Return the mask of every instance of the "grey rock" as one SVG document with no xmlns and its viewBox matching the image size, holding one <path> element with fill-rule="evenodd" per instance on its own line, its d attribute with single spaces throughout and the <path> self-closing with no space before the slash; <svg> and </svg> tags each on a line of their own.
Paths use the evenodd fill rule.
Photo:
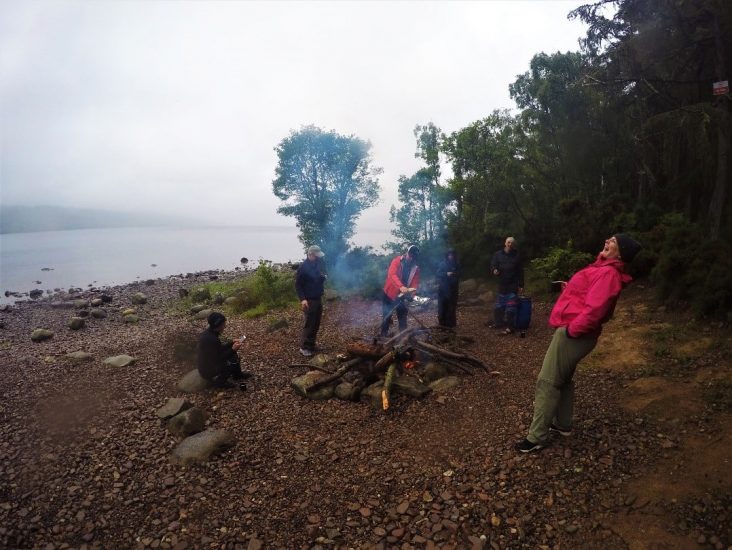
<svg viewBox="0 0 732 550">
<path fill-rule="evenodd" d="M 194 319 L 199 320 L 203 320 L 207 319 L 210 314 L 211 314 L 213 310 L 209 309 L 204 309 L 195 314 Z"/>
<path fill-rule="evenodd" d="M 425 382 L 429 384 L 430 383 L 446 376 L 449 374 L 449 369 L 444 365 L 430 360 L 425 367 L 423 376 L 422 377 Z"/>
<path fill-rule="evenodd" d="M 144 293 L 140 292 L 136 292 L 131 298 L 132 303 L 136 305 L 142 305 L 147 303 L 147 297 Z"/>
<path fill-rule="evenodd" d="M 194 302 L 203 302 L 207 301 L 211 299 L 211 295 L 210 290 L 206 287 L 197 287 L 192 290 L 190 295 Z"/>
<path fill-rule="evenodd" d="M 208 308 L 209 307 L 204 304 L 196 304 L 190 308 L 190 313 L 192 314 L 196 314 Z"/>
<path fill-rule="evenodd" d="M 96 298 L 91 301 L 91 306 L 94 307 L 98 307 L 102 305 L 103 304 L 103 300 L 100 298 Z"/>
<path fill-rule="evenodd" d="M 73 301 L 74 307 L 78 309 L 81 309 L 86 308 L 90 305 L 86 299 L 78 299 Z"/>
<path fill-rule="evenodd" d="M 72 309 L 76 306 L 74 306 L 74 302 L 70 301 L 63 301 L 59 302 L 52 302 L 50 306 L 54 309 Z"/>
<path fill-rule="evenodd" d="M 31 336 L 31 340 L 35 342 L 39 342 L 50 339 L 54 336 L 54 332 L 46 329 L 41 328 L 37 328 L 32 332 Z"/>
<path fill-rule="evenodd" d="M 145 285 L 148 286 L 152 286 L 154 285 L 156 281 L 153 279 L 149 279 L 145 281 Z"/>
<path fill-rule="evenodd" d="M 84 309 L 80 310 L 79 309 L 76 313 L 76 317 L 83 318 L 84 318 L 88 317 L 90 313 L 88 310 Z"/>
<path fill-rule="evenodd" d="M 456 387 L 461 384 L 461 379 L 456 376 L 447 376 L 434 381 L 429 384 L 429 386 L 434 392 L 439 393 L 443 393 L 447 391 L 452 388 Z"/>
<path fill-rule="evenodd" d="M 230 297 L 225 298 L 224 303 L 226 305 L 232 305 L 236 304 L 239 300 L 238 298 L 234 296 L 230 296 Z"/>
<path fill-rule="evenodd" d="M 392 385 L 393 390 L 412 397 L 421 398 L 431 392 L 431 388 L 422 383 L 416 378 L 412 376 L 400 376 L 394 378 Z"/>
<path fill-rule="evenodd" d="M 9 304 L 0 304 L 0 312 L 5 312 L 10 310 L 10 308 Z"/>
<path fill-rule="evenodd" d="M 40 289 L 34 289 L 29 292 L 29 297 L 34 300 L 39 298 L 43 296 L 43 291 Z"/>
<path fill-rule="evenodd" d="M 217 305 L 220 305 L 224 303 L 225 299 L 224 295 L 222 293 L 218 292 L 213 297 L 212 302 Z"/>
<path fill-rule="evenodd" d="M 197 369 L 194 369 L 189 372 L 178 382 L 177 387 L 179 391 L 186 393 L 195 393 L 203 391 L 212 387 L 212 383 L 201 377 Z"/>
<path fill-rule="evenodd" d="M 183 398 L 170 398 L 166 403 L 155 412 L 156 416 L 164 420 L 166 420 L 194 406 L 193 404 Z"/>
<path fill-rule="evenodd" d="M 125 308 L 127 309 L 122 309 L 121 314 L 123 316 L 134 314 L 136 314 L 136 309 L 132 308 Z"/>
<path fill-rule="evenodd" d="M 106 359 L 102 362 L 105 364 L 117 367 L 124 367 L 129 365 L 135 362 L 137 358 L 124 354 L 120 354 L 122 355 L 113 356 Z"/>
<path fill-rule="evenodd" d="M 232 434 L 224 430 L 207 430 L 184 439 L 173 451 L 171 460 L 174 464 L 187 465 L 206 462 L 213 456 L 222 452 L 235 444 L 235 440 Z"/>
<path fill-rule="evenodd" d="M 188 290 L 184 288 L 180 288 L 179 290 L 178 288 L 178 294 L 180 298 L 184 298 L 188 296 L 189 295 L 189 291 Z"/>
<path fill-rule="evenodd" d="M 289 324 L 287 320 L 283 318 L 281 318 L 270 321 L 266 332 L 271 333 L 281 329 L 288 328 Z"/>
<path fill-rule="evenodd" d="M 350 401 L 354 400 L 354 395 L 355 389 L 354 385 L 348 382 L 342 382 L 335 387 L 334 394 L 336 398 L 346 401 Z"/>
<path fill-rule="evenodd" d="M 205 426 L 206 417 L 204 412 L 200 409 L 196 407 L 191 407 L 174 416 L 168 421 L 167 426 L 168 431 L 173 435 L 187 437 L 203 431 Z"/>
<path fill-rule="evenodd" d="M 369 403 L 371 406 L 380 410 L 382 409 L 381 393 L 383 389 L 383 382 L 379 381 L 363 389 L 360 395 L 360 401 Z"/>
<path fill-rule="evenodd" d="M 102 299 L 103 303 L 110 303 L 113 301 L 113 297 L 110 295 L 106 294 L 102 294 L 100 298 Z"/>
<path fill-rule="evenodd" d="M 325 400 L 331 398 L 334 393 L 334 388 L 331 384 L 318 389 L 313 392 L 307 392 L 308 388 L 321 378 L 328 375 L 319 371 L 310 371 L 302 375 L 294 378 L 291 382 L 291 386 L 298 395 L 314 400 Z"/>
<path fill-rule="evenodd" d="M 140 319 L 138 318 L 140 317 L 135 314 L 129 314 L 123 316 L 123 321 L 126 323 L 138 323 Z"/>
<path fill-rule="evenodd" d="M 85 319 L 80 317 L 73 317 L 69 320 L 68 325 L 68 327 L 72 330 L 78 330 L 85 327 Z"/>
<path fill-rule="evenodd" d="M 107 313 L 104 309 L 96 308 L 95 308 L 90 311 L 91 316 L 98 319 L 102 319 L 107 317 Z"/>
<path fill-rule="evenodd" d="M 243 257 L 240 259 L 240 263 L 245 264 L 247 264 L 249 260 L 247 259 L 249 258 Z"/>
<path fill-rule="evenodd" d="M 72 362 L 77 364 L 90 361 L 93 359 L 93 355 L 90 353 L 82 351 L 77 351 L 69 353 L 64 356 Z"/>
</svg>

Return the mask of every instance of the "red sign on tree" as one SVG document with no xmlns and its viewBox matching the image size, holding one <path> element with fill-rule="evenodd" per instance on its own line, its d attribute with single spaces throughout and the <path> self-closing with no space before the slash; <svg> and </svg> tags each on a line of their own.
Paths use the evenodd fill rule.
<svg viewBox="0 0 732 550">
<path fill-rule="evenodd" d="M 727 79 L 723 81 L 713 82 L 713 95 L 715 96 L 720 95 L 724 95 L 729 94 L 729 84 Z"/>
</svg>

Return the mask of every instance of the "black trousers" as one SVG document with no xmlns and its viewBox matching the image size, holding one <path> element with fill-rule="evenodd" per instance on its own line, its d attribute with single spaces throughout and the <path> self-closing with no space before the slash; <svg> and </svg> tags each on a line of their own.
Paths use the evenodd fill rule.
<svg viewBox="0 0 732 550">
<path fill-rule="evenodd" d="M 450 293 L 444 293 L 440 292 L 438 295 L 438 324 L 445 327 L 456 327 L 456 316 L 458 296 L 458 292 Z"/>
<path fill-rule="evenodd" d="M 238 354 L 232 350 L 232 355 L 227 359 L 226 363 L 221 366 L 216 374 L 209 379 L 215 386 L 219 387 L 225 385 L 229 378 L 239 379 L 243 377 L 240 360 Z"/>
<path fill-rule="evenodd" d="M 302 348 L 307 349 L 311 351 L 315 349 L 316 340 L 322 317 L 322 301 L 319 297 L 318 299 L 308 299 L 308 309 L 304 313 L 304 318 L 305 322 L 302 332 Z"/>
<path fill-rule="evenodd" d="M 382 298 L 382 313 L 381 336 L 387 336 L 392 320 L 392 313 L 396 311 L 399 329 L 400 332 L 406 329 L 407 325 L 407 316 L 408 310 L 406 305 L 402 299 L 391 300 L 384 292 Z"/>
</svg>

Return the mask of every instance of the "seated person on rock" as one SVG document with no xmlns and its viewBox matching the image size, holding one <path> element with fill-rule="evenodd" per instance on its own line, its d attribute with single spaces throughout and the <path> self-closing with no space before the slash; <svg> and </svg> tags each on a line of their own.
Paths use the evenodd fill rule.
<svg viewBox="0 0 732 550">
<path fill-rule="evenodd" d="M 227 380 L 231 378 L 238 381 L 251 377 L 251 373 L 243 372 L 237 352 L 241 346 L 242 342 L 238 340 L 227 344 L 221 342 L 220 337 L 226 325 L 226 319 L 224 315 L 218 312 L 213 312 L 208 317 L 208 328 L 200 335 L 198 345 L 198 372 L 205 379 L 212 382 L 214 386 L 222 388 L 230 388 L 235 386 Z"/>
</svg>

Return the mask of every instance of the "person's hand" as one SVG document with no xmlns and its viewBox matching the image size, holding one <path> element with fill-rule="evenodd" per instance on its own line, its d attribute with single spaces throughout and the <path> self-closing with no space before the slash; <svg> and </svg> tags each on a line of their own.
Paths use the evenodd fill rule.
<svg viewBox="0 0 732 550">
<path fill-rule="evenodd" d="M 493 275 L 497 275 L 495 276 L 499 275 L 499 271 L 498 269 L 494 269 L 493 271 Z"/>
<path fill-rule="evenodd" d="M 301 301 L 301 308 L 303 312 L 307 312 L 307 311 L 309 307 L 308 301 L 305 299 Z"/>
<path fill-rule="evenodd" d="M 454 276 L 455 273 L 453 272 L 447 272 L 447 276 Z"/>
<path fill-rule="evenodd" d="M 562 290 L 564 290 L 566 287 L 568 283 L 565 281 L 561 281 L 560 284 Z"/>
<path fill-rule="evenodd" d="M 518 294 L 523 294 L 523 289 L 524 291 L 523 287 L 518 287 Z"/>
<path fill-rule="evenodd" d="M 400 292 L 401 294 L 405 294 L 409 292 L 411 290 L 407 287 L 404 286 L 400 287 Z"/>
<path fill-rule="evenodd" d="M 234 351 L 238 351 L 240 349 L 241 345 L 241 341 L 237 340 L 235 340 L 232 344 L 232 348 Z"/>
</svg>

